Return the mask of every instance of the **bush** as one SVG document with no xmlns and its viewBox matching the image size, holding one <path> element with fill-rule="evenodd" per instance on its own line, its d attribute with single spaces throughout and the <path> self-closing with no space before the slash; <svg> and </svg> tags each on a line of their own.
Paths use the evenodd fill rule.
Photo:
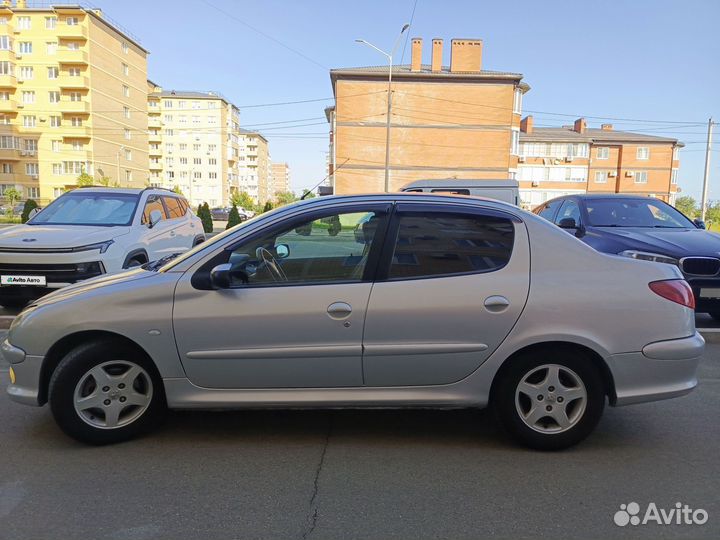
<svg viewBox="0 0 720 540">
<path fill-rule="evenodd" d="M 205 233 L 213 233 L 213 226 L 212 217 L 208 203 L 207 202 L 202 205 L 202 215 L 200 216 L 203 224 L 203 228 Z"/>
<path fill-rule="evenodd" d="M 263 213 L 267 212 L 273 209 L 273 205 L 271 201 L 267 201 L 264 206 L 262 210 L 262 214 Z"/>
<path fill-rule="evenodd" d="M 39 207 L 36 201 L 32 199 L 27 199 L 24 204 L 23 210 L 21 214 L 21 223 L 26 223 L 29 219 L 29 215 L 31 211 Z"/>
<path fill-rule="evenodd" d="M 232 227 L 241 223 L 241 221 L 238 209 L 236 205 L 233 205 L 230 212 L 229 211 L 228 221 L 226 226 L 226 230 Z"/>
</svg>

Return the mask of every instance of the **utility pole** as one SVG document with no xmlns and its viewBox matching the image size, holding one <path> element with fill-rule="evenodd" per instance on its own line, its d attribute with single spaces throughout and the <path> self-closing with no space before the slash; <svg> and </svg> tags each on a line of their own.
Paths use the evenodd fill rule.
<svg viewBox="0 0 720 540">
<path fill-rule="evenodd" d="M 705 221 L 707 206 L 707 198 L 710 169 L 710 163 L 712 147 L 712 132 L 714 124 L 712 116 L 708 121 L 708 128 L 706 148 L 705 165 L 701 205 L 701 220 Z"/>
</svg>

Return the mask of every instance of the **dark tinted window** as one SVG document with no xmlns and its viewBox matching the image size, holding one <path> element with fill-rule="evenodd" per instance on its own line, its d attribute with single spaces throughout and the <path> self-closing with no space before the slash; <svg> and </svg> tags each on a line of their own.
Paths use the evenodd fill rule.
<svg viewBox="0 0 720 540">
<path fill-rule="evenodd" d="M 555 219 L 555 223 L 559 224 L 562 219 L 570 218 L 574 219 L 575 223 L 578 224 L 580 223 L 580 210 L 578 204 L 575 200 L 569 199 L 565 200 L 557 215 Z"/>
<path fill-rule="evenodd" d="M 167 209 L 168 215 L 168 219 L 173 219 L 182 217 L 184 214 L 182 207 L 179 200 L 175 197 L 163 197 Z"/>
<path fill-rule="evenodd" d="M 155 195 L 151 195 L 147 198 L 143 213 L 142 223 L 146 224 L 150 222 L 150 213 L 155 210 L 160 211 L 163 220 L 167 218 L 164 207 L 159 196 Z"/>
<path fill-rule="evenodd" d="M 551 201 L 547 203 L 544 208 L 540 211 L 538 215 L 548 220 L 552 221 L 555 212 L 562 201 L 558 200 L 559 201 Z"/>
<path fill-rule="evenodd" d="M 510 219 L 500 217 L 463 214 L 439 213 L 424 214 L 416 213 L 400 214 L 399 230 L 388 278 L 395 279 L 438 276 L 474 272 L 485 272 L 500 269 L 508 263 L 512 252 L 514 236 L 514 226 Z"/>
<path fill-rule="evenodd" d="M 431 192 L 434 193 L 447 193 L 465 195 L 470 195 L 470 193 L 469 189 L 442 188 L 438 188 L 440 189 L 432 189 Z"/>
</svg>

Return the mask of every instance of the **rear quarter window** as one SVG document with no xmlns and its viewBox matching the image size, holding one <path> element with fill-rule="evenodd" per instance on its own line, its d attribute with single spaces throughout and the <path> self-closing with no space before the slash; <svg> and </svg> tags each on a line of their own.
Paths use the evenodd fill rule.
<svg viewBox="0 0 720 540">
<path fill-rule="evenodd" d="M 388 275 L 388 279 L 401 279 L 424 278 L 462 274 L 492 272 L 500 269 L 507 265 L 511 257 L 514 241 L 514 226 L 510 218 L 487 215 L 440 213 L 405 213 L 399 215 L 399 227 Z"/>
</svg>

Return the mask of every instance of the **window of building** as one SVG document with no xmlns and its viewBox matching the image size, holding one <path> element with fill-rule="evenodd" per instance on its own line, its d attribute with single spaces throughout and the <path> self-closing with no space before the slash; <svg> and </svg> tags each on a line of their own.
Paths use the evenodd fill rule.
<svg viewBox="0 0 720 540">
<path fill-rule="evenodd" d="M 9 91 L 0 91 L 0 101 L 9 101 L 10 99 L 10 95 Z"/>
<path fill-rule="evenodd" d="M 178 121 L 180 125 L 184 125 L 187 124 L 187 116 L 185 115 L 179 115 L 178 120 Z"/>
<path fill-rule="evenodd" d="M 14 64 L 8 61 L 0 61 L 0 75 L 13 75 L 14 73 Z M 2 37 L 1 35 L 0 38 Z"/>
<path fill-rule="evenodd" d="M 71 118 L 71 125 L 75 127 L 79 127 L 83 125 L 83 121 L 82 117 L 74 116 L 72 117 Z"/>
<path fill-rule="evenodd" d="M 132 161 L 132 153 L 131 149 L 127 149 L 127 147 L 124 152 L 125 156 L 125 160 L 130 161 Z"/>
<path fill-rule="evenodd" d="M 122 85 L 122 92 L 124 97 L 129 97 L 130 95 L 130 90 L 129 86 L 125 85 Z"/>
<path fill-rule="evenodd" d="M 209 100 L 207 109 L 215 109 L 217 104 L 215 103 L 217 102 L 210 101 Z"/>
<path fill-rule="evenodd" d="M 70 143 L 71 145 L 72 150 L 76 151 L 80 151 L 84 150 L 84 144 L 82 141 L 78 140 L 74 140 Z"/>
<path fill-rule="evenodd" d="M 19 42 L 18 51 L 20 55 L 32 54 L 33 50 L 32 42 Z"/>
<path fill-rule="evenodd" d="M 0 149 L 17 149 L 17 138 L 9 135 L 0 136 Z"/>
<path fill-rule="evenodd" d="M 187 149 L 187 144 L 185 143 L 180 143 L 179 146 L 179 150 L 182 151 L 186 151 Z"/>
<path fill-rule="evenodd" d="M 216 165 L 217 163 L 217 159 L 215 158 L 209 158 L 208 160 L 208 164 L 211 165 Z"/>
<path fill-rule="evenodd" d="M 201 145 L 196 143 L 194 144 L 193 145 L 193 151 L 200 151 L 201 149 Z"/>
<path fill-rule="evenodd" d="M 202 160 L 203 159 L 195 157 L 197 158 L 193 158 L 193 164 L 196 165 L 200 165 L 202 164 Z"/>
<path fill-rule="evenodd" d="M 45 17 L 45 28 L 48 29 L 55 29 L 57 26 L 57 17 Z"/>
<path fill-rule="evenodd" d="M 67 175 L 68 174 L 77 175 L 81 174 L 86 171 L 90 174 L 90 170 L 87 169 L 85 162 L 81 161 L 63 161 L 63 173 Z"/>
<path fill-rule="evenodd" d="M 66 17 L 65 19 L 65 23 L 69 26 L 77 26 L 79 23 L 79 18 L 77 17 Z"/>
<path fill-rule="evenodd" d="M 26 163 L 25 165 L 25 169 L 26 175 L 31 176 L 37 176 L 39 173 L 39 164 L 35 162 L 36 163 Z"/>
<path fill-rule="evenodd" d="M 72 67 L 68 69 L 68 75 L 71 77 L 77 77 L 81 76 L 82 73 L 80 68 L 78 67 Z"/>
<path fill-rule="evenodd" d="M 165 176 L 167 180 L 173 180 L 175 176 L 175 175 L 174 171 L 165 171 Z"/>
<path fill-rule="evenodd" d="M 31 29 L 31 18 L 27 16 L 21 16 L 17 17 L 17 28 L 21 30 L 27 30 Z"/>
<path fill-rule="evenodd" d="M 63 174 L 63 170 L 62 165 L 61 163 L 53 163 L 52 166 L 52 174 L 55 175 L 61 175 Z"/>
<path fill-rule="evenodd" d="M 125 170 L 125 180 L 127 183 L 131 183 L 133 178 L 133 175 L 131 170 Z"/>
<path fill-rule="evenodd" d="M 38 199 L 39 197 L 39 187 L 26 187 L 27 193 L 27 197 L 33 199 Z"/>
<path fill-rule="evenodd" d="M 193 174 L 194 179 L 201 179 L 202 177 L 202 173 L 198 171 L 195 171 Z"/>
<path fill-rule="evenodd" d="M 82 94 L 79 92 L 70 92 L 69 97 L 71 102 L 78 102 L 82 101 Z"/>
<path fill-rule="evenodd" d="M 0 171 L 4 174 L 12 174 L 13 170 L 12 164 L 10 163 L 4 163 L 0 164 Z"/>
<path fill-rule="evenodd" d="M 125 42 L 123 41 L 121 45 L 122 52 L 125 54 L 128 54 L 129 52 L 129 45 Z"/>
<path fill-rule="evenodd" d="M 66 45 L 67 50 L 75 51 L 76 50 L 80 50 L 81 46 L 80 42 L 73 41 L 71 42 L 67 42 Z"/>
<path fill-rule="evenodd" d="M 609 147 L 598 147 L 597 150 L 597 159 L 602 160 L 610 159 L 609 158 Z"/>
<path fill-rule="evenodd" d="M 126 140 L 130 140 L 132 136 L 131 133 L 130 129 L 125 128 L 124 131 L 124 137 Z"/>
<path fill-rule="evenodd" d="M 639 184 L 646 184 L 648 180 L 648 175 L 647 171 L 636 171 L 634 174 L 634 183 Z"/>
<path fill-rule="evenodd" d="M 165 164 L 168 166 L 172 167 L 174 164 L 174 158 L 172 157 L 166 157 L 165 160 Z"/>
<path fill-rule="evenodd" d="M 62 122 L 61 121 L 62 117 L 58 115 L 52 115 L 48 118 L 50 118 L 50 124 L 49 122 L 50 127 L 60 127 Z"/>
<path fill-rule="evenodd" d="M 35 127 L 36 125 L 36 116 L 32 115 L 23 115 L 23 126 L 26 127 Z"/>
<path fill-rule="evenodd" d="M 606 171 L 596 171 L 594 175 L 594 182 L 597 183 L 607 183 L 608 176 L 608 172 Z"/>
<path fill-rule="evenodd" d="M 48 67 L 47 69 L 47 73 L 48 79 L 57 79 L 59 76 L 59 71 L 58 67 Z"/>
<path fill-rule="evenodd" d="M 192 101 L 192 109 L 196 109 L 197 110 L 202 108 L 202 105 L 200 101 Z"/>
<path fill-rule="evenodd" d="M 23 142 L 23 146 L 24 150 L 32 155 L 34 155 L 37 151 L 38 145 L 38 141 L 35 139 L 24 139 Z"/>
<path fill-rule="evenodd" d="M 172 129 L 165 129 L 164 132 L 166 136 L 174 136 L 174 130 Z"/>
<path fill-rule="evenodd" d="M 55 55 L 57 52 L 57 42 L 47 42 L 46 45 L 46 53 L 49 55 Z"/>
<path fill-rule="evenodd" d="M 32 80 L 34 76 L 34 71 L 33 67 L 29 66 L 22 66 L 20 69 L 20 79 L 23 80 Z"/>
<path fill-rule="evenodd" d="M 215 152 L 217 147 L 216 144 L 208 144 L 208 151 L 211 152 Z"/>
<path fill-rule="evenodd" d="M 672 158 L 673 160 L 677 160 L 678 158 L 679 151 L 678 147 L 673 147 L 672 154 Z"/>
<path fill-rule="evenodd" d="M 173 115 L 171 114 L 165 114 L 164 117 L 164 121 L 167 122 L 172 122 L 173 120 Z"/>
<path fill-rule="evenodd" d="M 124 63 L 122 63 L 122 71 L 125 76 L 128 76 L 129 74 L 129 68 L 128 64 Z"/>
<path fill-rule="evenodd" d="M 7 35 L 0 35 L 0 50 L 12 50 L 12 39 Z"/>
<path fill-rule="evenodd" d="M 130 108 L 126 106 L 124 106 L 123 109 L 123 114 L 124 118 L 129 119 L 131 116 Z"/>
<path fill-rule="evenodd" d="M 164 107 L 167 108 L 173 108 L 173 101 L 171 100 L 165 100 L 164 103 Z"/>
<path fill-rule="evenodd" d="M 51 143 L 51 150 L 54 152 L 60 152 L 61 150 L 61 141 L 59 140 L 52 140 Z"/>
<path fill-rule="evenodd" d="M 493 271 L 498 270 L 507 264 L 512 252 L 514 237 L 514 228 L 511 219 L 485 215 L 438 212 L 436 213 L 408 213 L 400 214 L 399 229 L 388 278 L 393 279 L 424 278 Z"/>
<path fill-rule="evenodd" d="M 522 98 L 523 94 L 521 88 L 516 88 L 514 94 L 513 109 L 513 113 L 517 114 L 521 114 L 522 104 Z"/>
<path fill-rule="evenodd" d="M 56 187 L 54 188 L 53 189 L 53 194 L 54 198 L 56 198 L 60 196 L 65 192 L 64 188 L 60 187 Z"/>
<path fill-rule="evenodd" d="M 48 99 L 50 103 L 59 103 L 60 101 L 60 92 L 58 91 L 49 91 L 48 94 Z"/>
<path fill-rule="evenodd" d="M 186 102 L 183 100 L 179 100 L 178 103 L 178 108 L 181 109 L 185 109 L 186 105 Z"/>
<path fill-rule="evenodd" d="M 22 91 L 22 102 L 25 104 L 31 104 L 35 103 L 35 92 L 33 91 Z"/>
<path fill-rule="evenodd" d="M 636 156 L 638 160 L 648 160 L 650 155 L 650 152 L 649 147 L 638 147 L 636 152 Z"/>
<path fill-rule="evenodd" d="M 520 133 L 518 129 L 514 128 L 512 129 L 511 146 L 511 155 L 519 155 L 520 150 L 519 145 L 519 139 Z"/>
<path fill-rule="evenodd" d="M 168 153 L 172 153 L 174 150 L 174 143 L 170 143 L 170 142 L 165 144 L 165 149 Z"/>
<path fill-rule="evenodd" d="M 671 184 L 676 185 L 678 182 L 678 169 L 674 168 L 671 171 Z"/>
<path fill-rule="evenodd" d="M 209 172 L 208 174 L 208 178 L 211 179 L 217 179 L 217 173 L 215 172 Z"/>
<path fill-rule="evenodd" d="M 188 163 L 188 159 L 185 157 L 180 157 L 179 159 L 179 163 L 182 165 L 187 165 Z"/>
</svg>

